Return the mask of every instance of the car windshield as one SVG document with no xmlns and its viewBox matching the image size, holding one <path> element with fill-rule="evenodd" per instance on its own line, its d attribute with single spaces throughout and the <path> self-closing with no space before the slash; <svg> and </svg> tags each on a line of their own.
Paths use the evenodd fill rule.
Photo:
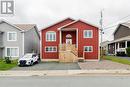
<svg viewBox="0 0 130 87">
<path fill-rule="evenodd" d="M 27 54 L 22 57 L 24 58 L 32 58 L 32 54 Z"/>
</svg>

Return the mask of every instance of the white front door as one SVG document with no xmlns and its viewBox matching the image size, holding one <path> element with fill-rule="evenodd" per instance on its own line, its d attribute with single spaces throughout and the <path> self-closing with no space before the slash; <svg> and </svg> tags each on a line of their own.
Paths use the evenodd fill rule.
<svg viewBox="0 0 130 87">
<path fill-rule="evenodd" d="M 72 39 L 71 38 L 67 39 L 69 38 L 66 39 L 66 44 L 72 44 Z"/>
</svg>

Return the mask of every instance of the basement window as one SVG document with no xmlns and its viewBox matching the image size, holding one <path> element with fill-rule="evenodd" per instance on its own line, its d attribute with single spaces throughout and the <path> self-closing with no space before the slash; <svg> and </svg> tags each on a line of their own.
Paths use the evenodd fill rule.
<svg viewBox="0 0 130 87">
<path fill-rule="evenodd" d="M 93 46 L 84 46 L 84 52 L 93 52 Z"/>
<path fill-rule="evenodd" d="M 49 46 L 45 47 L 45 52 L 57 52 L 57 47 L 55 46 Z"/>
</svg>

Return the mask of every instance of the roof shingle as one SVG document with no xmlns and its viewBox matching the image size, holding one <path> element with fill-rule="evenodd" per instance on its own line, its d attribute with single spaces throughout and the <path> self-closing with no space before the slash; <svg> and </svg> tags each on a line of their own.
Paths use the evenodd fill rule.
<svg viewBox="0 0 130 87">
<path fill-rule="evenodd" d="M 22 30 L 27 31 L 31 29 L 36 25 L 34 24 L 14 24 L 14 25 Z"/>
</svg>

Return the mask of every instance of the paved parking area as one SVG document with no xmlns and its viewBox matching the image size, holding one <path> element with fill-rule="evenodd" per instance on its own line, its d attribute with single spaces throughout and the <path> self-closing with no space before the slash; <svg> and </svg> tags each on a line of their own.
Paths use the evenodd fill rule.
<svg viewBox="0 0 130 87">
<path fill-rule="evenodd" d="M 98 62 L 90 62 L 78 63 L 80 67 L 82 70 L 87 70 L 85 69 L 89 70 L 92 69 L 90 70 L 94 69 L 93 70 L 97 69 L 101 70 L 99 69 L 110 70 L 121 69 L 125 70 L 123 69 L 128 70 L 130 70 L 130 65 L 121 64 L 121 63 L 114 62 L 107 60 L 102 60 Z"/>
<path fill-rule="evenodd" d="M 24 71 L 31 70 L 79 70 L 80 68 L 78 64 L 79 63 L 63 63 L 53 62 L 43 63 L 45 62 L 37 64 L 36 64 L 32 66 L 19 67 L 19 66 L 16 67 L 10 70 L 26 70 Z"/>
</svg>

